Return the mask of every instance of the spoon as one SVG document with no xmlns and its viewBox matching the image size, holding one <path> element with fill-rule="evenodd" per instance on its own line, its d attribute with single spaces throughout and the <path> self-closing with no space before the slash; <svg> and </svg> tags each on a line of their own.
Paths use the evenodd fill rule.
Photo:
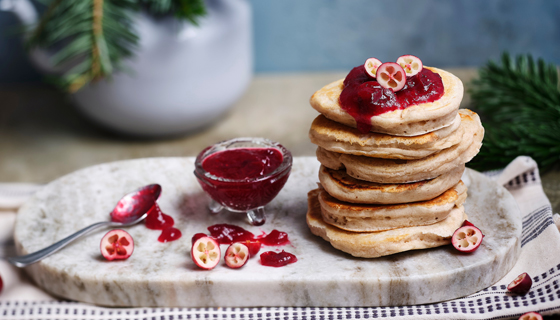
<svg viewBox="0 0 560 320">
<path fill-rule="evenodd" d="M 152 184 L 139 188 L 139 189 L 124 196 L 117 204 L 110 214 L 111 221 L 98 222 L 82 229 L 71 235 L 47 247 L 27 255 L 7 258 L 10 263 L 18 267 L 24 267 L 41 260 L 61 249 L 73 241 L 93 231 L 103 227 L 124 227 L 131 226 L 140 222 L 147 217 L 147 213 L 150 209 L 155 204 L 161 193 L 161 186 L 158 184 Z"/>
</svg>

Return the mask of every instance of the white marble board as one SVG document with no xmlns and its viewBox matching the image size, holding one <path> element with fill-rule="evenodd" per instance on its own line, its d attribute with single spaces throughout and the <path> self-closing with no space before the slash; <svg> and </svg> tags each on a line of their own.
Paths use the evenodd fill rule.
<svg viewBox="0 0 560 320">
<path fill-rule="evenodd" d="M 246 306 L 387 306 L 418 304 L 447 300 L 473 293 L 495 283 L 513 267 L 520 250 L 521 222 L 519 210 L 512 196 L 504 189 L 477 172 L 467 170 L 463 178 L 469 189 L 465 207 L 470 220 L 482 229 L 485 237 L 481 247 L 471 255 L 460 254 L 449 245 L 435 249 L 412 251 L 375 259 L 356 258 L 332 248 L 329 243 L 311 234 L 306 225 L 307 191 L 316 187 L 319 164 L 315 158 L 294 158 L 293 170 L 287 184 L 274 201 L 267 206 L 267 223 L 259 228 L 247 224 L 244 215 L 225 212 L 215 216 L 210 215 L 206 205 L 209 199 L 201 190 L 193 174 L 193 158 L 153 158 L 110 163 L 87 168 L 63 177 L 47 185 L 19 210 L 14 239 L 20 254 L 33 252 L 91 223 L 109 219 L 109 213 L 121 196 L 145 184 L 158 183 L 164 188 L 159 203 L 163 211 L 173 217 L 183 234 L 181 239 L 168 243 L 157 242 L 160 231 L 150 230 L 141 224 L 127 229 L 136 242 L 135 251 L 128 260 L 108 262 L 100 255 L 99 243 L 106 230 L 91 234 L 50 257 L 26 268 L 37 284 L 49 292 L 63 298 L 109 306 L 241 307 Z M 258 234 L 276 229 L 289 233 L 291 245 L 271 249 L 283 249 L 296 255 L 299 262 L 279 269 L 260 265 L 258 257 L 252 259 L 241 270 L 228 269 L 222 261 L 213 271 L 199 270 L 190 259 L 191 238 L 194 233 L 205 232 L 207 227 L 217 223 L 233 223 Z"/>
</svg>

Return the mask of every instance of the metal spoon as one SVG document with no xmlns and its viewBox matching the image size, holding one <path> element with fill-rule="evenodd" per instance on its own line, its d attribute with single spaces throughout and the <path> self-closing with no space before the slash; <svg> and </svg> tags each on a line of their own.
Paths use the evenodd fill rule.
<svg viewBox="0 0 560 320">
<path fill-rule="evenodd" d="M 138 223 L 145 219 L 149 210 L 155 203 L 161 193 L 161 186 L 158 184 L 151 184 L 141 188 L 124 196 L 117 204 L 110 214 L 111 221 L 98 222 L 82 229 L 71 235 L 47 247 L 27 255 L 7 258 L 9 262 L 18 267 L 24 267 L 41 260 L 61 249 L 73 241 L 93 231 L 103 227 L 127 227 Z"/>
</svg>

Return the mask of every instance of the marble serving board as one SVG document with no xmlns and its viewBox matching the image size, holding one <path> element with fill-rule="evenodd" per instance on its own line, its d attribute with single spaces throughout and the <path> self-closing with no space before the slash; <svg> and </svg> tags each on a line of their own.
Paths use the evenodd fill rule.
<svg viewBox="0 0 560 320">
<path fill-rule="evenodd" d="M 469 218 L 486 234 L 482 246 L 472 254 L 460 254 L 449 245 L 435 249 L 412 251 L 375 259 L 356 258 L 332 248 L 330 244 L 310 233 L 305 221 L 308 191 L 316 187 L 319 164 L 315 158 L 295 158 L 291 175 L 286 185 L 274 201 L 267 206 L 267 223 L 260 227 L 251 227 L 243 214 L 225 212 L 212 216 L 207 208 L 209 199 L 202 191 L 193 174 L 193 158 L 153 158 L 110 163 L 87 168 L 63 177 L 47 185 L 19 210 L 14 238 L 20 255 L 33 252 L 92 223 L 109 219 L 109 213 L 121 196 L 143 185 L 156 182 L 162 185 L 163 191 L 159 203 L 163 211 L 174 218 L 183 235 L 179 240 L 168 243 L 157 242 L 160 231 L 149 230 L 142 224 L 127 229 L 135 241 L 135 251 L 128 260 L 108 262 L 101 256 L 99 248 L 100 239 L 108 230 L 93 233 L 46 259 L 25 269 L 40 287 L 57 296 L 68 299 L 108 306 L 242 307 L 247 306 L 389 306 L 419 304 L 446 300 L 471 294 L 496 282 L 512 268 L 520 251 L 521 222 L 520 213 L 512 196 L 503 188 L 477 172 L 467 170 L 463 179 L 469 187 L 469 196 L 465 205 Z M 288 232 L 291 244 L 283 247 L 265 247 L 264 250 L 285 250 L 297 255 L 297 263 L 279 268 L 267 267 L 260 264 L 258 257 L 253 258 L 241 269 L 229 269 L 222 261 L 214 270 L 206 271 L 197 268 L 190 258 L 191 236 L 216 223 L 233 223 L 258 234 L 276 229 Z M 222 255 L 227 247 L 222 245 Z"/>
</svg>

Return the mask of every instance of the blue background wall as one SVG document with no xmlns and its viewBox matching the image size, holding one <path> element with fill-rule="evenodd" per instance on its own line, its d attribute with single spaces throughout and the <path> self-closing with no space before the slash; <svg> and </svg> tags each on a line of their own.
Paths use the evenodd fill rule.
<svg viewBox="0 0 560 320">
<path fill-rule="evenodd" d="M 253 9 L 255 46 L 255 72 L 286 72 L 336 70 L 347 70 L 373 55 L 383 61 L 393 61 L 400 55 L 409 53 L 419 56 L 426 65 L 443 67 L 458 66 L 479 66 L 489 59 L 497 59 L 502 51 L 506 50 L 512 53 L 529 53 L 560 65 L 560 1 L 532 0 L 386 0 L 250 0 Z M 0 40 L 0 83 L 38 81 L 39 77 L 27 61 L 20 42 L 17 38 L 2 36 Z M 0 33 L 5 33 L 17 22 L 9 13 L 0 12 Z"/>
</svg>

